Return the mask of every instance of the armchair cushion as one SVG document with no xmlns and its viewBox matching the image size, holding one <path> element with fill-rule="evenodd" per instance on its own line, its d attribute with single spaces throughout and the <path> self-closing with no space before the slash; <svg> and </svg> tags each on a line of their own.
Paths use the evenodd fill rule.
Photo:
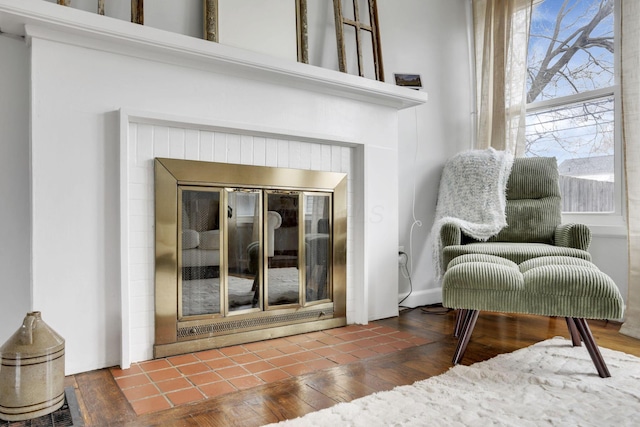
<svg viewBox="0 0 640 427">
<path fill-rule="evenodd" d="M 455 258 L 461 255 L 472 254 L 482 254 L 500 256 L 516 263 L 520 263 L 529 259 L 544 256 L 573 256 L 587 261 L 591 261 L 591 255 L 587 250 L 591 241 L 591 231 L 586 225 L 569 223 L 556 226 L 554 244 L 544 243 L 510 242 L 497 242 L 493 241 L 483 242 L 478 242 L 466 237 L 462 231 L 455 223 L 445 223 L 441 229 L 440 239 L 443 243 L 442 263 L 441 270 L 446 271 L 450 262 Z"/>
<path fill-rule="evenodd" d="M 552 244 L 556 227 L 561 223 L 561 215 L 560 198 L 552 197 L 547 197 L 538 199 L 507 200 L 506 215 L 508 219 L 508 225 L 504 228 L 495 236 L 491 237 L 488 241 L 501 242 L 519 242 L 528 243 L 532 242 Z"/>
<path fill-rule="evenodd" d="M 591 233 L 588 227 L 582 224 L 561 224 L 561 201 L 558 170 L 555 158 L 516 158 L 513 163 L 507 184 L 505 213 L 508 225 L 484 242 L 471 238 L 456 222 L 446 222 L 441 226 L 438 237 L 442 245 L 441 263 L 437 267 L 442 271 L 446 271 L 450 261 L 461 255 L 474 254 L 481 254 L 499 256 L 519 264 L 529 259 L 546 256 L 568 256 L 590 261 L 591 257 L 587 251 L 591 241 Z"/>
<path fill-rule="evenodd" d="M 513 164 L 507 185 L 505 214 L 507 219 L 507 226 L 500 231 L 496 236 L 491 237 L 488 241 L 507 242 L 531 242 L 553 244 L 555 229 L 561 222 L 561 196 L 559 184 L 559 176 L 556 159 L 551 157 L 537 157 L 535 158 L 516 158 Z"/>
<path fill-rule="evenodd" d="M 591 262 L 591 257 L 590 253 L 584 250 L 541 243 L 524 243 L 502 242 L 478 242 L 468 244 L 447 246 L 443 250 L 443 258 L 442 256 L 444 270 L 448 269 L 448 265 L 453 259 L 462 255 L 473 254 L 480 254 L 498 256 L 519 264 L 530 259 L 547 256 L 566 256 L 578 258 Z"/>
<path fill-rule="evenodd" d="M 453 261 L 445 274 L 443 289 L 443 306 L 459 309 L 520 313 L 578 318 L 609 319 L 621 319 L 624 311 L 624 301 L 613 280 L 588 261 L 562 256 L 541 257 L 522 263 L 509 263 L 495 257 L 462 256 Z"/>
</svg>

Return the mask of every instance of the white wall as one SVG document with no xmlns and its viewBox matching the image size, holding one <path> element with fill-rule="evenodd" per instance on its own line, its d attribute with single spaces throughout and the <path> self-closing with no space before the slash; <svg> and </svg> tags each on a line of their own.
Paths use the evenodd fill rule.
<svg viewBox="0 0 640 427">
<path fill-rule="evenodd" d="M 144 25 L 198 38 L 203 38 L 203 0 L 183 0 L 177 1 L 155 0 L 144 2 Z M 131 22 L 131 0 L 106 0 L 105 5 L 105 17 Z M 97 14 L 97 0 L 71 0 L 69 7 Z M 45 0 L 51 3 L 57 3 L 57 0 Z"/>
<path fill-rule="evenodd" d="M 295 0 L 271 0 L 267 2 L 259 0 L 218 0 L 219 23 L 218 21 L 219 42 L 227 45 L 246 49 L 293 61 L 297 61 L 297 37 Z"/>
<path fill-rule="evenodd" d="M 105 2 L 105 16 L 123 20 L 130 21 L 131 15 L 131 0 L 109 0 Z M 97 0 L 71 0 L 69 7 L 93 13 L 97 13 Z M 153 3 L 158 3 L 157 2 L 146 2 L 152 5 L 145 4 L 145 8 L 151 7 L 154 8 Z M 57 4 L 57 0 L 43 0 L 50 3 Z M 185 0 L 186 3 L 189 0 Z"/>
<path fill-rule="evenodd" d="M 4 342 L 19 328 L 26 313 L 31 310 L 30 243 L 31 236 L 30 227 L 29 118 L 29 52 L 23 40 L 0 33 L 0 107 L 0 269 L 2 273 L 0 307 L 0 345 Z"/>
<path fill-rule="evenodd" d="M 593 263 L 602 271 L 611 277 L 618 287 L 626 303 L 628 299 L 628 244 L 626 235 L 622 234 L 615 234 L 599 233 L 596 227 L 592 227 L 592 242 L 589 251 L 591 253 Z"/>
<path fill-rule="evenodd" d="M 322 0 L 308 0 L 307 6 L 308 10 L 308 55 L 310 64 L 333 70 L 338 70 L 337 46 L 333 4 L 333 2 Z"/>
<path fill-rule="evenodd" d="M 413 109 L 400 111 L 399 160 L 399 213 L 400 219 L 399 242 L 412 261 L 412 293 L 402 304 L 413 307 L 441 301 L 441 290 L 434 282 L 432 262 L 430 233 L 434 218 L 441 169 L 446 159 L 458 152 L 471 147 L 471 93 L 465 0 L 444 1 L 438 0 L 383 0 L 378 2 L 380 26 L 386 82 L 394 82 L 394 73 L 421 74 L 423 88 L 429 95 L 429 102 Z M 410 290 L 409 280 L 400 274 L 400 298 L 406 297 Z"/>
<path fill-rule="evenodd" d="M 297 60 L 295 0 L 218 0 L 218 41 L 223 44 L 294 61 Z M 203 38 L 203 0 L 153 0 L 144 3 L 144 25 L 197 38 Z M 107 0 L 105 4 L 105 17 L 128 21 L 131 17 L 131 0 Z M 97 0 L 72 0 L 69 7 L 95 13 L 97 9 Z M 45 0 L 51 3 L 57 3 L 57 0 Z M 332 47 L 335 49 L 335 37 Z M 323 0 L 319 1 L 330 4 Z"/>
</svg>

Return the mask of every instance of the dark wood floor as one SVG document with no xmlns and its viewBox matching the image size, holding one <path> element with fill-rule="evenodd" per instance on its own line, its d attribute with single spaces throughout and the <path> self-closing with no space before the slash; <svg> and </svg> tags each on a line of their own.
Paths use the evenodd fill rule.
<svg viewBox="0 0 640 427">
<path fill-rule="evenodd" d="M 402 312 L 399 317 L 375 322 L 430 339 L 432 343 L 380 356 L 259 387 L 164 411 L 137 417 L 106 369 L 84 373 L 67 378 L 67 386 L 74 386 L 86 426 L 258 426 L 296 417 L 346 401 L 441 374 L 451 367 L 451 359 L 456 342 L 451 333 L 455 319 L 453 312 L 443 313 L 432 310 L 418 308 Z M 513 351 L 555 336 L 569 337 L 564 319 L 530 316 L 482 313 L 479 319 L 462 364 L 486 360 L 499 354 Z M 589 321 L 596 342 L 601 346 L 640 356 L 640 341 L 617 333 L 620 325 L 612 322 Z M 575 351 L 587 351 L 583 346 Z"/>
</svg>

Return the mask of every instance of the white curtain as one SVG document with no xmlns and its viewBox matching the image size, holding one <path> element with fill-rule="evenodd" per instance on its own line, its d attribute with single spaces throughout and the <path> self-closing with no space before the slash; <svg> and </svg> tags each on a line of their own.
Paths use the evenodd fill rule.
<svg viewBox="0 0 640 427">
<path fill-rule="evenodd" d="M 620 331 L 626 334 L 640 339 L 640 79 L 639 75 L 640 65 L 640 0 L 621 0 L 621 35 L 620 39 L 621 57 L 621 79 L 622 131 L 624 148 L 627 201 L 628 244 L 629 252 L 628 297 L 627 302 L 626 319 Z"/>
<path fill-rule="evenodd" d="M 525 125 L 527 48 L 533 0 L 473 0 L 477 96 L 478 127 L 477 132 L 477 148 L 482 149 L 490 147 L 511 152 L 517 156 L 523 154 Z"/>
</svg>

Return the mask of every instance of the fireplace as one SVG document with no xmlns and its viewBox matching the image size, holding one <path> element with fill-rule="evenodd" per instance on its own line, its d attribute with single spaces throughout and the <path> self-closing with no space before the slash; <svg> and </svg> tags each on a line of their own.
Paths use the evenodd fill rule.
<svg viewBox="0 0 640 427">
<path fill-rule="evenodd" d="M 154 357 L 160 357 L 330 328 L 346 324 L 346 174 L 340 173 L 162 158 L 155 158 L 155 334 Z"/>
<path fill-rule="evenodd" d="M 428 94 L 317 67 L 281 60 L 147 26 L 135 25 L 43 1 L 1 1 L 0 8 L 2 26 L 14 75 L 10 99 L 23 106 L 11 111 L 17 115 L 5 131 L 17 133 L 13 144 L 20 156 L 7 163 L 16 171 L 28 170 L 16 185 L 20 197 L 15 207 L 23 217 L 8 244 L 23 261 L 16 270 L 30 272 L 29 286 L 14 286 L 19 301 L 27 302 L 52 316 L 51 321 L 67 339 L 67 375 L 117 365 L 128 369 L 129 363 L 152 359 L 155 340 L 155 277 L 154 158 L 159 157 L 347 173 L 347 323 L 364 324 L 368 321 L 397 315 L 398 279 L 397 260 L 399 223 L 398 178 L 399 111 L 426 103 Z M 70 168 L 58 159 L 77 159 Z M 71 302 L 75 310 L 60 310 Z"/>
</svg>

